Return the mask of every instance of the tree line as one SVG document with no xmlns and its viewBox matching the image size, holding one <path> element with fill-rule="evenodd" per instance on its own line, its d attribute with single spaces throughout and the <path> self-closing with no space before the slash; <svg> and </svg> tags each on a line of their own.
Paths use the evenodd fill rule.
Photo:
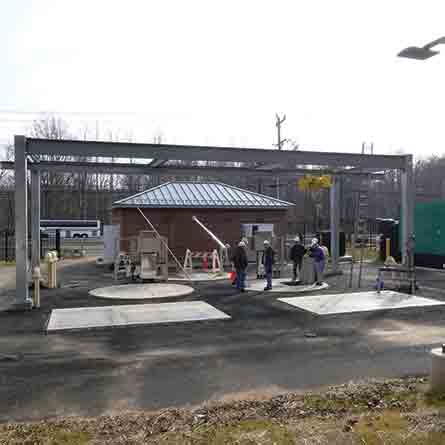
<svg viewBox="0 0 445 445">
<path fill-rule="evenodd" d="M 99 219 L 105 224 L 111 224 L 111 207 L 113 202 L 167 181 L 182 180 L 190 180 L 219 181 L 271 196 L 276 196 L 276 183 L 273 178 L 249 177 L 226 177 L 222 174 L 211 177 L 203 176 L 129 175 L 94 173 L 62 173 L 48 171 L 41 174 L 41 219 Z M 378 180 L 344 176 L 341 181 L 341 217 L 343 229 L 352 233 L 357 214 L 357 191 L 363 188 L 369 191 L 368 213 L 371 220 L 379 217 L 399 219 L 400 211 L 400 178 L 396 171 L 388 171 Z M 297 178 L 280 180 L 279 198 L 295 204 L 288 217 L 289 233 L 308 232 L 329 228 L 329 191 L 325 190 L 315 193 L 299 190 L 297 186 Z M 412 198 L 420 201 L 445 198 L 445 156 L 432 156 L 426 159 L 416 160 L 414 168 L 415 174 L 416 196 Z M 29 133 L 31 137 L 55 139 L 76 139 L 93 140 L 98 139 L 97 129 L 86 127 L 79 132 L 72 133 L 67 122 L 55 116 L 49 116 L 33 122 Z M 0 170 L 0 230 L 14 231 L 14 171 Z M 98 162 L 102 159 L 77 156 L 40 156 L 41 160 Z M 100 140 L 132 142 L 131 134 L 114 133 L 110 131 Z M 191 166 L 225 166 L 231 163 L 214 162 L 176 161 L 174 165 Z M 6 153 L 6 158 L 13 161 L 13 146 L 8 146 Z M 158 135 L 152 143 L 162 143 L 162 137 Z M 256 166 L 255 162 L 243 164 L 247 167 Z M 129 158 L 125 161 L 132 163 L 133 159 Z"/>
</svg>

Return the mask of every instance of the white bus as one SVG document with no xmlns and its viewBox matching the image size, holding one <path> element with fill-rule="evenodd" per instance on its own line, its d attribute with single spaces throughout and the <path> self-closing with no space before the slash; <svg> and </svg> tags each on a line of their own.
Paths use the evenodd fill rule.
<svg viewBox="0 0 445 445">
<path fill-rule="evenodd" d="M 61 220 L 56 219 L 52 220 L 41 220 L 40 223 L 41 236 L 44 237 L 54 235 L 56 230 L 60 230 L 60 234 L 61 238 L 80 238 L 99 237 L 101 234 L 101 225 L 100 220 Z"/>
</svg>

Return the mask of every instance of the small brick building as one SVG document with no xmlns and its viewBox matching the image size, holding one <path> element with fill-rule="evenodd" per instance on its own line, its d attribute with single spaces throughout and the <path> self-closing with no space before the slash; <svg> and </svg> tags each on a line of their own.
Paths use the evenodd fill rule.
<svg viewBox="0 0 445 445">
<path fill-rule="evenodd" d="M 210 251 L 217 247 L 215 243 L 191 217 L 195 216 L 205 225 L 223 242 L 232 245 L 243 235 L 251 236 L 253 231 L 273 231 L 275 237 L 285 236 L 287 227 L 286 216 L 287 210 L 294 204 L 217 182 L 169 182 L 113 203 L 113 224 L 120 224 L 121 249 L 128 250 L 128 243 L 124 240 L 136 236 L 143 230 L 150 230 L 146 222 L 138 210 L 139 207 L 161 235 L 167 237 L 169 246 L 176 256 L 183 258 L 186 250 L 199 251 Z"/>
</svg>

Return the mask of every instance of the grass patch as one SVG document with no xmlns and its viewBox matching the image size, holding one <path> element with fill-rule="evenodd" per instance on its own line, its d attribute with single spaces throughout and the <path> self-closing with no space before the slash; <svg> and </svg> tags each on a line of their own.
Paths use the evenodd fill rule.
<svg viewBox="0 0 445 445">
<path fill-rule="evenodd" d="M 0 261 L 0 266 L 15 266 L 15 261 Z"/>
<path fill-rule="evenodd" d="M 156 442 L 160 445 L 229 445 L 296 445 L 295 435 L 282 425 L 270 421 L 260 420 L 245 420 L 234 425 L 222 426 L 216 426 L 204 429 L 197 428 L 191 432 L 186 434 L 165 433 L 162 437 L 158 437 Z"/>
<path fill-rule="evenodd" d="M 317 395 L 308 395 L 304 397 L 304 403 L 303 408 L 304 410 L 315 411 L 319 413 L 328 412 L 326 413 L 342 411 L 354 408 L 354 404 L 349 400 L 345 399 L 343 400 L 341 399 L 329 398 Z M 365 406 L 356 406 L 356 408 L 361 408 Z"/>
<path fill-rule="evenodd" d="M 408 420 L 401 415 L 399 411 L 388 411 L 375 415 L 362 417 L 356 426 L 355 430 L 358 437 L 356 437 L 362 444 L 371 445 L 437 445 L 445 443 L 445 434 L 440 432 L 431 432 L 423 433 L 410 431 Z"/>
<path fill-rule="evenodd" d="M 441 392 L 436 392 L 428 391 L 424 394 L 423 401 L 424 405 L 428 407 L 432 407 L 442 409 L 440 410 L 445 409 L 445 393 Z"/>
<path fill-rule="evenodd" d="M 284 394 L 261 400 L 238 400 L 230 402 L 208 404 L 194 409 L 169 408 L 156 413 L 149 412 L 125 413 L 115 416 L 103 416 L 95 419 L 69 418 L 37 423 L 0 424 L 0 444 L 11 445 L 25 444 L 46 445 L 94 445 L 104 443 L 127 445 L 273 445 L 292 445 L 296 444 L 315 445 L 434 445 L 445 444 L 445 394 L 428 392 L 428 381 L 424 378 L 417 377 L 384 381 L 354 382 L 330 388 L 322 393 Z"/>
<path fill-rule="evenodd" d="M 0 433 L 0 444 L 15 445 L 29 444 L 36 445 L 87 445 L 90 443 L 91 437 L 89 433 L 74 431 L 69 431 L 43 423 L 38 424 L 24 425 L 19 428 L 9 431 L 7 430 Z"/>
</svg>

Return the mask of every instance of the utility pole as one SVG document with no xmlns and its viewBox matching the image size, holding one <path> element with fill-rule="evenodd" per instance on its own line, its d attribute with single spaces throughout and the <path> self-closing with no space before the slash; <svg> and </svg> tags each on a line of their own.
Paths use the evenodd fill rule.
<svg viewBox="0 0 445 445">
<path fill-rule="evenodd" d="M 374 143 L 372 142 L 368 146 L 364 141 L 362 144 L 362 154 L 366 154 L 366 152 L 369 148 L 369 154 L 373 155 L 374 149 Z"/>
<path fill-rule="evenodd" d="M 281 140 L 281 125 L 285 122 L 286 118 L 286 117 L 285 113 L 281 119 L 278 113 L 276 113 L 276 117 L 277 137 L 277 144 L 278 150 L 281 150 L 282 148 L 283 143 L 286 142 L 286 139 Z M 279 177 L 277 177 L 276 180 L 276 196 L 278 200 L 280 197 L 280 184 Z"/>
</svg>

